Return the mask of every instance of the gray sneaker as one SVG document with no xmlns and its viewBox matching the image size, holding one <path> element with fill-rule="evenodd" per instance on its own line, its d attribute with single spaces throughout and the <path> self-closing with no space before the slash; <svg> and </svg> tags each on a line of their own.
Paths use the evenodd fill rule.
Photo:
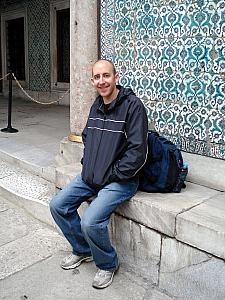
<svg viewBox="0 0 225 300">
<path fill-rule="evenodd" d="M 89 262 L 93 261 L 93 257 L 89 255 L 90 256 L 80 255 L 82 256 L 74 255 L 72 252 L 71 254 L 63 259 L 60 266 L 64 269 L 68 270 L 69 269 L 73 269 L 78 267 L 83 262 Z"/>
<path fill-rule="evenodd" d="M 99 269 L 96 274 L 93 281 L 92 285 L 93 287 L 98 289 L 102 289 L 107 287 L 112 283 L 115 272 L 116 271 L 108 271 Z"/>
</svg>

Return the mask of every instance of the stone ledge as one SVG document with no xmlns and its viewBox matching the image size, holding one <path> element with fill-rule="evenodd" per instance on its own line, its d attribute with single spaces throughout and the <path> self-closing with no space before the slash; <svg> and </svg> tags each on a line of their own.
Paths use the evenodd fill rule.
<svg viewBox="0 0 225 300">
<path fill-rule="evenodd" d="M 165 234 L 169 236 L 174 237 L 176 233 L 176 219 L 177 215 L 185 211 L 189 210 L 193 207 L 202 203 L 211 197 L 218 194 L 220 192 L 213 190 L 192 183 L 188 183 L 187 188 L 180 193 L 177 194 L 173 193 L 161 194 L 163 193 L 150 193 L 138 192 L 130 201 L 123 204 L 119 207 L 117 211 L 119 214 L 135 221 Z"/>
<path fill-rule="evenodd" d="M 183 152 L 182 153 L 183 157 L 186 162 L 190 165 L 188 176 L 188 180 L 189 180 L 194 183 L 214 189 L 220 190 L 221 191 L 225 191 L 225 160 L 217 159 L 209 157 L 194 154 Z"/>
<path fill-rule="evenodd" d="M 173 237 L 183 242 L 194 246 L 200 249 L 218 256 L 225 259 L 225 233 L 223 229 L 225 226 L 225 217 L 223 217 L 220 206 L 224 206 L 222 200 L 224 193 L 216 190 L 188 182 L 187 187 L 179 194 L 171 193 L 164 194 L 158 193 L 148 193 L 138 192 L 130 201 L 123 204 L 117 209 L 116 213 L 131 220 L 168 236 Z M 68 165 L 56 169 L 57 187 L 61 188 L 69 182 L 74 176 L 80 172 L 81 168 L 80 164 L 75 164 L 74 166 Z M 199 226 L 199 220 L 203 220 L 201 229 Z M 212 245 L 208 245 L 209 238 Z M 214 206 L 214 210 L 212 210 L 212 202 Z M 219 221 L 215 222 L 218 216 Z M 221 224 L 219 227 L 217 223 Z M 208 214 L 208 220 L 206 217 Z"/>
<path fill-rule="evenodd" d="M 225 191 L 225 160 L 204 156 L 199 155 L 185 152 L 182 152 L 183 157 L 185 162 L 186 162 L 190 165 L 188 176 L 188 181 L 195 183 L 199 185 L 204 186 L 222 191 Z M 83 144 L 69 141 L 68 138 L 64 138 L 60 144 L 60 152 L 57 158 L 58 165 L 63 165 L 71 163 L 75 163 L 79 162 L 83 154 Z M 210 174 L 208 173 L 210 169 Z"/>
<path fill-rule="evenodd" d="M 188 211 L 181 214 L 177 217 L 177 222 L 176 231 L 177 229 L 176 239 L 208 252 L 217 256 L 221 258 L 225 259 L 225 193 L 223 192 L 210 199 Z"/>
</svg>

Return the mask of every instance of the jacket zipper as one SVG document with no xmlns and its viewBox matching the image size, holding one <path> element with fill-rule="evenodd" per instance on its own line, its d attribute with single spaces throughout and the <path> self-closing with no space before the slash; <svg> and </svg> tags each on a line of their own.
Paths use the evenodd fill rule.
<svg viewBox="0 0 225 300">
<path fill-rule="evenodd" d="M 98 155 L 100 145 L 101 145 L 102 136 L 104 132 L 105 124 L 106 116 L 104 112 L 104 119 L 103 128 L 102 129 L 104 130 L 101 130 L 101 134 L 98 148 L 96 153 L 93 169 L 92 182 L 93 184 L 94 178 L 94 171 Z"/>
</svg>

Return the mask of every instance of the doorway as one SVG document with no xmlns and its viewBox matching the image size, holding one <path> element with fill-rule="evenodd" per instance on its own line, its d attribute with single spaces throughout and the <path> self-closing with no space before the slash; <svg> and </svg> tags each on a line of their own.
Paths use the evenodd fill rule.
<svg viewBox="0 0 225 300">
<path fill-rule="evenodd" d="M 2 78 L 2 63 L 1 48 L 1 25 L 0 27 L 0 78 Z M 2 80 L 0 80 L 0 93 L 2 93 Z"/>
<path fill-rule="evenodd" d="M 7 73 L 11 70 L 15 75 L 18 80 L 25 80 L 25 60 L 24 27 L 24 18 L 22 17 L 20 18 L 12 19 L 6 21 L 6 55 Z"/>
<path fill-rule="evenodd" d="M 29 77 L 28 54 L 28 49 L 27 26 L 27 17 L 25 9 L 18 9 L 16 10 L 8 11 L 1 14 L 1 42 L 2 74 L 3 76 L 11 70 L 15 74 L 16 78 L 20 81 L 20 83 L 24 88 L 29 82 Z M 8 90 L 8 85 L 5 80 L 2 83 L 3 87 L 2 88 L 3 94 Z"/>
<path fill-rule="evenodd" d="M 70 73 L 70 14 L 69 7 L 68 9 L 64 9 L 60 10 L 57 11 L 57 81 L 60 82 L 65 82 L 69 83 Z"/>
<path fill-rule="evenodd" d="M 70 5 L 69 0 L 65 0 L 63 1 L 59 0 L 51 1 L 50 10 L 50 37 L 51 59 L 51 90 L 59 90 L 61 91 L 69 89 L 70 77 Z"/>
</svg>

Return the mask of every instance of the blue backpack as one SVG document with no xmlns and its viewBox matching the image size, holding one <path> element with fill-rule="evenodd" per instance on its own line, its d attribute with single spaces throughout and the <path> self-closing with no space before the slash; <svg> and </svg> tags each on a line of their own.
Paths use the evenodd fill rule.
<svg viewBox="0 0 225 300">
<path fill-rule="evenodd" d="M 147 160 L 145 164 L 140 173 L 139 190 L 147 192 L 161 192 L 159 193 L 176 192 L 178 193 L 182 190 L 180 189 L 185 187 L 184 181 L 185 181 L 188 170 L 187 164 L 183 165 L 183 160 L 181 152 L 175 144 L 165 138 L 160 136 L 157 132 L 149 131 L 148 134 L 148 155 Z"/>
</svg>

